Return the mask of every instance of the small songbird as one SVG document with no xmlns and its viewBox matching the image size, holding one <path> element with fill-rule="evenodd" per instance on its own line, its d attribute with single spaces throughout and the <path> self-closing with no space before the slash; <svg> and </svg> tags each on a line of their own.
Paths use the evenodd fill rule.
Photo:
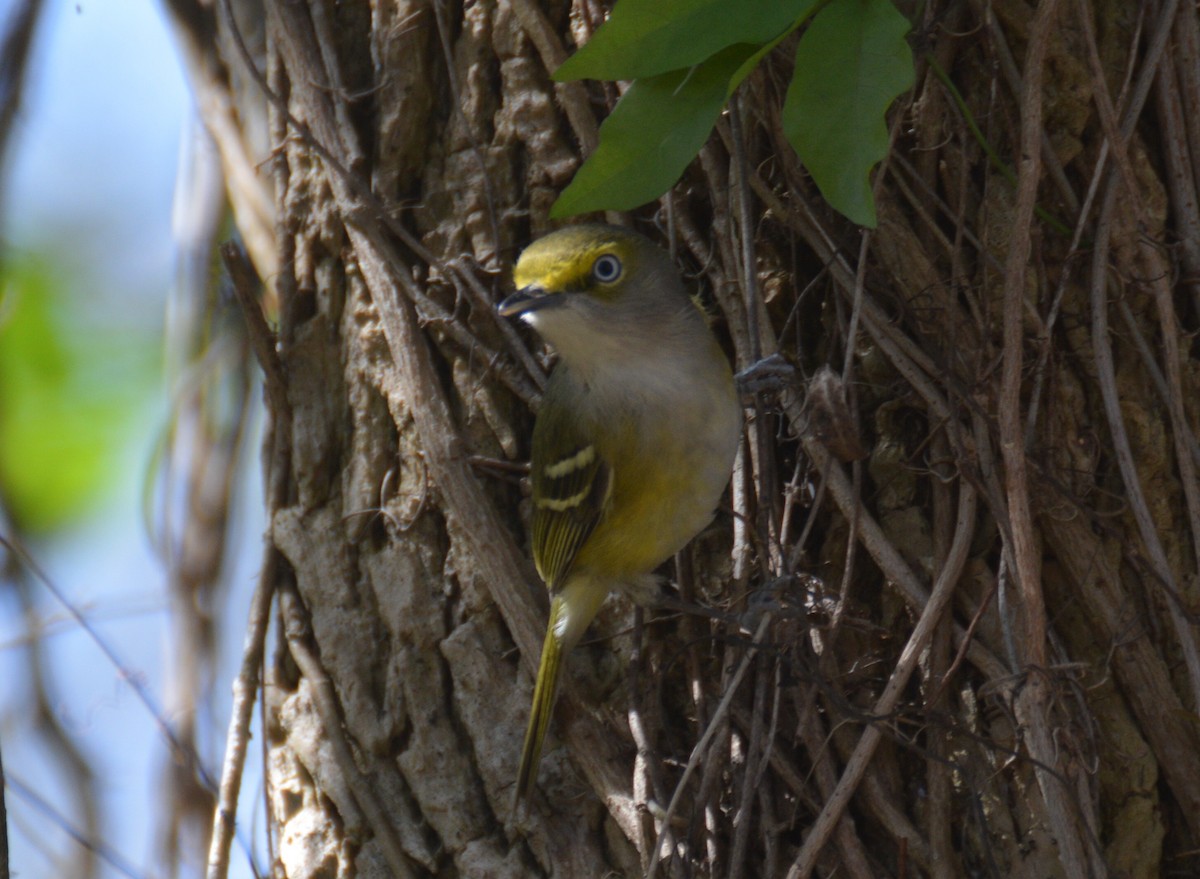
<svg viewBox="0 0 1200 879">
<path fill-rule="evenodd" d="M 654 588 L 652 572 L 710 522 L 729 476 L 741 429 L 741 411 L 730 368 L 699 306 L 690 299 L 668 254 L 639 233 L 608 225 L 581 225 L 561 229 L 536 241 L 522 253 L 513 271 L 517 291 L 498 306 L 501 314 L 526 320 L 557 352 L 560 360 L 549 379 L 531 440 L 532 546 L 535 565 L 551 596 L 550 614 L 517 781 L 517 802 L 527 799 L 532 790 L 554 702 L 562 659 L 576 645 L 611 590 L 643 595 Z"/>
</svg>

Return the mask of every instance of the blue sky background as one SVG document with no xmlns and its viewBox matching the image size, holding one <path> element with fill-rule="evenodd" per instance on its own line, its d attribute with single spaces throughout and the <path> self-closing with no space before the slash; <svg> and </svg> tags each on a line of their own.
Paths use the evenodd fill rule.
<svg viewBox="0 0 1200 879">
<path fill-rule="evenodd" d="M 40 27 L 31 74 L 6 173 L 0 231 L 6 256 L 36 254 L 69 279 L 72 306 L 84 321 L 98 321 L 159 345 L 173 269 L 171 202 L 182 137 L 189 129 L 191 103 L 172 37 L 158 4 L 147 0 L 49 0 Z M 160 379 L 129 429 L 129 439 L 111 465 L 115 476 L 100 508 L 81 523 L 32 547 L 41 565 L 161 703 L 168 635 L 164 573 L 143 527 L 142 490 L 168 411 L 166 383 Z M 49 639 L 55 711 L 99 769 L 105 840 L 142 877 L 162 876 L 156 853 L 162 768 L 168 756 L 152 718 L 90 638 L 67 619 L 51 595 L 39 591 L 39 617 L 53 628 Z M 69 819 L 67 784 L 27 723 L 26 655 L 20 644 L 27 629 L 12 598 L 0 593 L 0 740 L 6 772 L 50 801 Z M 258 560 L 262 527 L 257 473 L 248 471 L 239 490 L 238 535 L 215 710 L 214 751 L 223 743 L 229 686 L 241 647 L 241 629 Z M 75 843 L 11 788 L 7 793 L 12 871 L 19 879 L 60 879 L 58 856 Z M 249 797 L 260 795 L 257 766 L 246 785 Z M 244 860 L 235 855 L 231 876 L 250 876 Z M 8 21 L 15 0 L 0 0 L 0 21 Z M 103 877 L 123 875 L 106 866 Z"/>
</svg>

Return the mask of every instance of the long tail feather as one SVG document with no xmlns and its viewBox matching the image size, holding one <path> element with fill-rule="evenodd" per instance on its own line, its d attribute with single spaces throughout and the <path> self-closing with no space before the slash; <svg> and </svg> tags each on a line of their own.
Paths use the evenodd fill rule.
<svg viewBox="0 0 1200 879">
<path fill-rule="evenodd" d="M 517 780 L 517 804 L 528 800 L 535 782 L 544 740 L 552 714 L 556 696 L 562 650 L 555 632 L 553 614 L 543 646 Z"/>
</svg>

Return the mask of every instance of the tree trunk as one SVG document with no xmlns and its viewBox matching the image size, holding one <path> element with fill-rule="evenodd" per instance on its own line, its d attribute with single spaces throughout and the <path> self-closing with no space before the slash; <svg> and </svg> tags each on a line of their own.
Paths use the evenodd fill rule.
<svg viewBox="0 0 1200 879">
<path fill-rule="evenodd" d="M 265 459 L 270 525 L 259 603 L 279 624 L 265 663 L 266 753 L 273 854 L 287 877 L 346 876 L 1156 876 L 1200 870 L 1200 729 L 1198 420 L 1200 20 L 1192 4 L 1004 0 L 916 4 L 917 87 L 892 108 L 893 151 L 875 175 L 879 228 L 864 234 L 825 206 L 779 129 L 791 63 L 786 41 L 743 86 L 697 161 L 661 202 L 619 219 L 662 240 L 708 303 L 739 371 L 775 354 L 770 379 L 755 382 L 728 505 L 668 573 L 698 613 L 638 612 L 614 599 L 570 661 L 532 807 L 513 813 L 513 786 L 545 617 L 545 596 L 528 560 L 521 472 L 545 362 L 535 340 L 496 316 L 518 249 L 549 227 L 547 208 L 595 144 L 597 125 L 618 97 L 611 84 L 552 84 L 548 74 L 604 17 L 595 3 L 268 2 L 253 77 L 226 14 L 176 0 L 205 113 L 235 183 L 260 162 L 259 194 L 230 192 L 252 256 L 278 302 L 277 337 L 258 336 L 271 428 Z M 268 110 L 270 153 L 239 125 L 255 101 Z M 254 208 L 273 191 L 273 224 Z"/>
</svg>

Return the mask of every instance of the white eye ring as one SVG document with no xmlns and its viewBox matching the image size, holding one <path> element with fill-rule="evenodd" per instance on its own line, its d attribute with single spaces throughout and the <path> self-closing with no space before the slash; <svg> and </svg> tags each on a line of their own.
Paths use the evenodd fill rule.
<svg viewBox="0 0 1200 879">
<path fill-rule="evenodd" d="M 597 258 L 593 265 L 592 275 L 598 282 L 607 284 L 614 282 L 621 277 L 623 268 L 621 262 L 614 254 L 603 254 Z"/>
</svg>

